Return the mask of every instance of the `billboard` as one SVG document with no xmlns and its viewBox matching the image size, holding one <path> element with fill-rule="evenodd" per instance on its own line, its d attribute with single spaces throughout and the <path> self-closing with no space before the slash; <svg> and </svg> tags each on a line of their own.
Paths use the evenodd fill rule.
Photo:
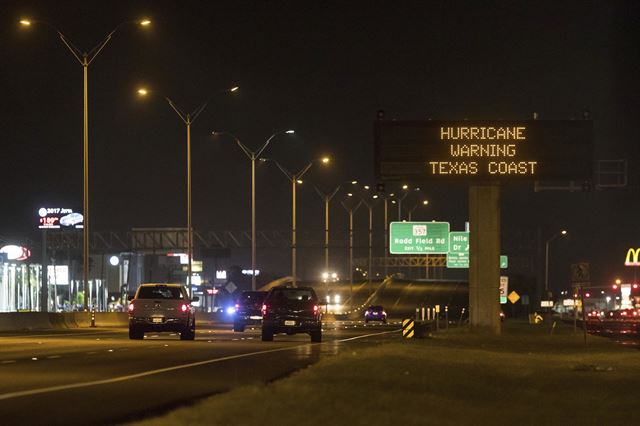
<svg viewBox="0 0 640 426">
<path fill-rule="evenodd" d="M 407 179 L 475 181 L 495 180 L 504 181 L 516 180 L 521 181 L 588 180 L 593 177 L 592 140 L 592 120 L 545 121 L 537 120 L 509 121 L 412 121 L 376 120 L 375 126 L 376 177 L 382 180 Z"/>
<path fill-rule="evenodd" d="M 39 222 L 39 229 L 83 229 L 83 214 L 76 212 L 69 208 L 51 207 L 43 207 L 38 210 Z"/>
</svg>

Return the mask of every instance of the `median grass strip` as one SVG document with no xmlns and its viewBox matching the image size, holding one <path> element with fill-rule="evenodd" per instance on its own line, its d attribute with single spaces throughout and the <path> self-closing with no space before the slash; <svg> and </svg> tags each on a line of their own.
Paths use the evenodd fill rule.
<svg viewBox="0 0 640 426">
<path fill-rule="evenodd" d="M 507 321 L 501 337 L 478 336 L 461 329 L 442 332 L 431 338 L 400 341 L 359 350 L 357 344 L 350 344 L 339 355 L 324 359 L 312 366 L 280 381 L 243 387 L 209 398 L 189 407 L 178 409 L 166 415 L 137 423 L 141 425 L 325 425 L 329 424 L 348 425 L 394 424 L 399 425 L 480 425 L 513 422 L 520 424 L 628 425 L 640 396 L 640 352 L 635 348 L 624 347 L 602 338 L 589 336 L 586 348 L 580 334 L 574 334 L 571 327 L 559 325 L 550 336 L 550 329 Z"/>
</svg>

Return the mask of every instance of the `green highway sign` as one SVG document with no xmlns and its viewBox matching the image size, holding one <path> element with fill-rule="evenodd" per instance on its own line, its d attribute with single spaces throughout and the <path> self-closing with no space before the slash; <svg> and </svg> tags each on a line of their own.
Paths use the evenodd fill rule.
<svg viewBox="0 0 640 426">
<path fill-rule="evenodd" d="M 458 253 L 448 252 L 447 255 L 446 263 L 447 268 L 469 268 L 469 253 Z M 500 255 L 500 269 L 507 269 L 508 265 L 508 257 L 504 255 Z"/>
<path fill-rule="evenodd" d="M 447 254 L 447 268 L 469 268 L 469 231 L 453 231 L 449 233 L 449 251 Z"/>
<path fill-rule="evenodd" d="M 468 257 L 469 249 L 469 232 L 463 231 L 451 231 L 449 234 L 449 253 L 465 254 L 465 252 Z"/>
<path fill-rule="evenodd" d="M 389 246 L 391 254 L 447 254 L 449 251 L 449 222 L 391 222 L 390 227 L 390 237 Z"/>
</svg>

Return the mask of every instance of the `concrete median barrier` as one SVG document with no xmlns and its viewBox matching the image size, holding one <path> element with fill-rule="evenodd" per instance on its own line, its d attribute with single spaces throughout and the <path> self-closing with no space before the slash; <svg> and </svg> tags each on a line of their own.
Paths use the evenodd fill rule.
<svg viewBox="0 0 640 426">
<path fill-rule="evenodd" d="M 51 329 L 52 327 L 48 314 L 39 312 L 14 312 L 12 313 L 0 313 L 0 331 L 38 330 L 43 329 Z"/>
<path fill-rule="evenodd" d="M 86 328 L 91 326 L 91 313 L 87 312 L 73 312 L 57 313 L 35 312 L 13 312 L 9 313 L 0 313 L 0 331 L 46 330 L 53 329 Z M 124 327 L 128 326 L 128 314 L 123 312 L 97 312 L 95 315 L 95 327 Z"/>
</svg>

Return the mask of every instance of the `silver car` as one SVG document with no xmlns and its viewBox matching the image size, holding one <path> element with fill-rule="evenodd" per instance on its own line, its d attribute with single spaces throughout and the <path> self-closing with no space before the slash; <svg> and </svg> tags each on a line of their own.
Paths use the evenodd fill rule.
<svg viewBox="0 0 640 426">
<path fill-rule="evenodd" d="M 190 303 L 198 301 L 197 297 L 190 299 L 185 286 L 177 284 L 141 284 L 129 305 L 129 339 L 143 339 L 145 332 L 162 332 L 171 331 L 180 333 L 180 340 L 194 340 L 196 327 L 195 320 L 195 310 Z"/>
</svg>

